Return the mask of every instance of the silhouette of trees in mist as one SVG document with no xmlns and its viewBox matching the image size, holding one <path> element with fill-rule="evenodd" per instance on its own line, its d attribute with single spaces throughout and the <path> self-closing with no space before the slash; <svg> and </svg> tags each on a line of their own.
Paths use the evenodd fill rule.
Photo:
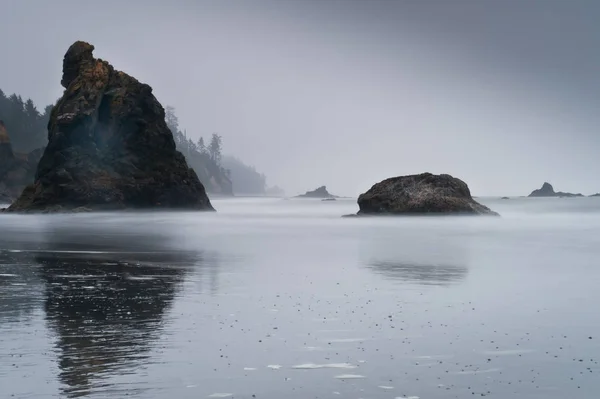
<svg viewBox="0 0 600 399">
<path fill-rule="evenodd" d="M 217 133 L 212 134 L 208 143 L 201 136 L 195 141 L 187 135 L 186 131 L 181 129 L 174 107 L 168 105 L 165 110 L 165 120 L 174 137 L 177 148 L 186 158 L 189 166 L 193 168 L 208 191 L 226 194 L 232 194 L 232 185 L 235 192 L 246 194 L 264 194 L 266 186 L 266 177 L 236 158 L 223 156 L 223 137 Z M 14 151 L 26 153 L 38 148 L 45 147 L 48 142 L 47 128 L 53 105 L 46 105 L 41 113 L 31 99 L 24 100 L 19 94 L 6 95 L 0 88 L 0 120 L 4 120 Z"/>
<path fill-rule="evenodd" d="M 47 126 L 53 106 L 51 105 L 46 106 L 40 113 L 31 99 L 23 100 L 21 96 L 14 94 L 7 96 L 0 88 L 0 120 L 4 120 L 14 150 L 19 152 L 26 153 L 38 148 L 45 146 L 47 143 Z"/>
<path fill-rule="evenodd" d="M 227 179 L 232 185 L 234 193 L 243 194 L 264 195 L 266 190 L 266 176 L 256 171 L 255 167 L 247 165 L 237 158 L 223 155 L 223 137 L 217 133 L 212 134 L 208 146 L 202 136 L 195 142 L 187 134 L 185 130 L 181 130 L 178 119 L 175 113 L 175 108 L 171 106 L 166 106 L 166 119 L 168 127 L 172 131 L 178 150 L 185 155 L 189 165 L 194 168 L 200 179 L 205 185 L 214 179 Z M 210 192 L 210 183 L 207 188 Z"/>
</svg>

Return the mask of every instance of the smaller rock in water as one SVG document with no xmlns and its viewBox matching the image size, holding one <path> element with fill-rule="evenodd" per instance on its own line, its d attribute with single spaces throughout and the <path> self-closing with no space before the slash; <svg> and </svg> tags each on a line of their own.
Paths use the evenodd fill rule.
<svg viewBox="0 0 600 399">
<path fill-rule="evenodd" d="M 358 199 L 359 211 L 358 216 L 373 215 L 406 215 L 445 214 L 468 215 L 491 215 L 498 216 L 498 214 L 473 199 L 466 183 L 459 179 L 446 174 L 436 175 L 429 173 L 395 177 L 384 180 L 372 186 L 370 190 L 360 195 Z"/>
<path fill-rule="evenodd" d="M 334 195 L 333 195 L 328 192 L 326 186 L 322 186 L 312 191 L 308 191 L 304 194 L 297 196 L 299 198 L 313 198 L 330 199 L 334 199 L 339 197 Z"/>
<path fill-rule="evenodd" d="M 553 187 L 549 182 L 545 182 L 540 189 L 536 189 L 529 194 L 529 197 L 583 197 L 583 195 L 579 193 L 575 194 L 566 192 L 555 192 Z"/>
</svg>

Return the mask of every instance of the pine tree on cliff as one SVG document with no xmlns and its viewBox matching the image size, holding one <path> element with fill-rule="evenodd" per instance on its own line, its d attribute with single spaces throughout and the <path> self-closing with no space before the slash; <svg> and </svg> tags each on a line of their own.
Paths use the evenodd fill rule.
<svg viewBox="0 0 600 399">
<path fill-rule="evenodd" d="M 204 141 L 203 137 L 200 137 L 197 144 L 198 150 L 201 154 L 206 154 L 207 150 Z"/>
<path fill-rule="evenodd" d="M 221 160 L 222 154 L 222 137 L 216 133 L 213 133 L 208 149 L 211 159 L 217 164 L 219 164 Z"/>
</svg>

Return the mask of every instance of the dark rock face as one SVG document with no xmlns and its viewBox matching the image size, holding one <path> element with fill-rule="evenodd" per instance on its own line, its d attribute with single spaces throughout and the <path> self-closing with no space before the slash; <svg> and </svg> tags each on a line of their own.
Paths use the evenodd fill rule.
<svg viewBox="0 0 600 399">
<path fill-rule="evenodd" d="M 446 174 L 436 175 L 429 173 L 424 173 L 417 175 L 412 175 L 390 178 L 374 185 L 367 192 L 360 195 L 358 199 L 359 210 L 358 215 L 408 215 L 441 214 L 488 215 L 499 215 L 471 198 L 470 191 L 466 183 L 459 179 Z"/>
<path fill-rule="evenodd" d="M 93 57 L 94 46 L 80 41 L 73 44 L 64 56 L 62 84 L 65 88 L 65 92 L 52 111 L 48 127 L 48 144 L 38 165 L 34 183 L 27 188 L 8 211 L 69 211 L 75 209 L 101 210 L 135 208 L 165 208 L 213 210 L 204 187 L 193 170 L 189 168 L 183 155 L 176 150 L 173 135 L 166 125 L 164 109 L 154 96 L 151 87 L 122 72 L 116 70 L 107 62 Z"/>
<path fill-rule="evenodd" d="M 554 190 L 552 185 L 546 182 L 545 182 L 540 189 L 537 189 L 533 191 L 529 194 L 529 197 L 551 197 L 556 196 L 556 194 Z"/>
<path fill-rule="evenodd" d="M 555 192 L 552 185 L 546 182 L 545 182 L 540 189 L 537 189 L 530 193 L 528 197 L 583 197 L 583 195 L 579 193 L 576 194 L 564 192 Z"/>
<path fill-rule="evenodd" d="M 590 197 L 600 197 L 600 193 L 595 193 L 597 194 L 590 195 Z"/>
<path fill-rule="evenodd" d="M 15 153 L 12 148 L 8 132 L 4 124 L 0 119 L 0 203 L 10 203 L 19 196 L 25 187 L 29 184 L 33 183 L 36 168 L 42 153 L 42 149 L 35 150 L 28 154 Z"/>
<path fill-rule="evenodd" d="M 327 191 L 326 186 L 322 186 L 312 191 L 308 191 L 304 194 L 297 196 L 299 198 L 339 198 L 336 196 L 331 194 Z"/>
</svg>

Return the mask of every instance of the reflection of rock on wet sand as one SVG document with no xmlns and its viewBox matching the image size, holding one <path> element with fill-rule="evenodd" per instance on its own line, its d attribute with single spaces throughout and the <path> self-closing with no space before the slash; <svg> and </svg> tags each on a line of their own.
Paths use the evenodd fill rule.
<svg viewBox="0 0 600 399">
<path fill-rule="evenodd" d="M 470 258 L 470 250 L 469 237 L 464 234 L 463 227 L 443 221 L 420 219 L 416 219 L 408 221 L 404 220 L 404 224 L 383 224 L 361 241 L 360 254 L 361 261 L 365 268 L 388 279 L 404 281 L 409 284 L 430 285 L 447 285 L 464 280 L 469 272 Z"/>
<path fill-rule="evenodd" d="M 128 234 L 117 231 L 97 230 L 89 234 L 69 228 L 49 230 L 44 251 L 35 254 L 35 261 L 41 265 L 40 275 L 45 284 L 45 309 L 48 326 L 57 334 L 56 343 L 59 353 L 60 380 L 65 386 L 63 393 L 70 397 L 83 396 L 94 390 L 94 380 L 109 375 L 119 375 L 125 373 L 127 368 L 137 367 L 147 357 L 153 341 L 158 339 L 165 314 L 176 297 L 181 283 L 189 269 L 202 261 L 199 254 L 170 249 L 168 238 L 153 234 Z"/>
<path fill-rule="evenodd" d="M 468 267 L 450 264 L 429 264 L 405 263 L 398 261 L 371 261 L 368 266 L 371 270 L 392 279 L 397 279 L 424 285 L 446 285 L 463 280 L 468 273 Z"/>
</svg>

